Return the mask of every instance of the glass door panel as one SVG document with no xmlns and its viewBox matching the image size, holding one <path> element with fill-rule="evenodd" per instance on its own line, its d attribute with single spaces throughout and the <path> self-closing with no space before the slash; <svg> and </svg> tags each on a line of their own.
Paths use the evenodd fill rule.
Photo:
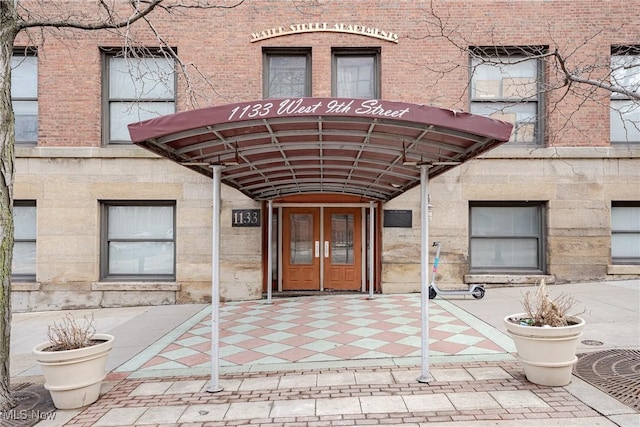
<svg viewBox="0 0 640 427">
<path fill-rule="evenodd" d="M 310 214 L 290 214 L 290 240 L 289 244 L 290 248 L 290 264 L 312 264 L 313 260 L 314 239 L 313 238 L 313 216 Z"/>
<path fill-rule="evenodd" d="M 334 264 L 353 265 L 354 261 L 353 247 L 354 223 L 354 214 L 332 214 L 331 217 L 331 263 Z"/>
</svg>

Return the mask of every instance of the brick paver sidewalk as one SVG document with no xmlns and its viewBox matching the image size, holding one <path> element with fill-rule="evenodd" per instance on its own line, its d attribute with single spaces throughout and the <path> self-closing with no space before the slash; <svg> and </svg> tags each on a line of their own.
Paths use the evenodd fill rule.
<svg viewBox="0 0 640 427">
<path fill-rule="evenodd" d="M 587 419 L 601 415 L 560 387 L 541 387 L 526 381 L 517 362 L 470 362 L 432 366 L 430 372 L 434 379 L 428 385 L 416 382 L 421 370 L 417 366 L 349 368 L 223 374 L 220 379 L 224 391 L 214 394 L 206 392 L 209 378 L 203 377 L 186 377 L 126 379 L 120 381 L 96 403 L 86 408 L 65 425 L 78 426 L 159 425 L 220 426 L 238 425 L 270 427 L 282 427 L 366 425 L 418 425 L 422 423 L 491 420 L 536 420 Z"/>
</svg>

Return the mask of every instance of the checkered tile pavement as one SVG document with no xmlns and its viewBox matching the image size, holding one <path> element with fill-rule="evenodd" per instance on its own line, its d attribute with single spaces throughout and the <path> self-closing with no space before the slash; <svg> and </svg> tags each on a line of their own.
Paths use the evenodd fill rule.
<svg viewBox="0 0 640 427">
<path fill-rule="evenodd" d="M 384 295 L 369 299 L 362 295 L 333 295 L 322 298 L 308 297 L 273 299 L 273 305 L 263 301 L 230 302 L 221 304 L 219 320 L 220 338 L 220 366 L 259 365 L 298 362 L 316 362 L 420 356 L 420 294 Z M 174 331 L 131 365 L 120 367 L 120 371 L 168 370 L 190 368 L 204 368 L 210 365 L 211 308 L 207 307 Z M 488 336 L 486 325 L 469 324 L 460 314 L 451 312 L 456 307 L 444 301 L 430 300 L 429 304 L 430 356 L 506 354 L 510 349 L 501 347 Z"/>
</svg>

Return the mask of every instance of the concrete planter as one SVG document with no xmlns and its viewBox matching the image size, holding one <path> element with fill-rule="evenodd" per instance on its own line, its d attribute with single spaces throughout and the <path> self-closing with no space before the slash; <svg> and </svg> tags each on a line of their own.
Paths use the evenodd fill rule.
<svg viewBox="0 0 640 427">
<path fill-rule="evenodd" d="M 51 345 L 47 342 L 38 345 L 32 350 L 42 368 L 45 380 L 45 388 L 50 392 L 54 405 L 60 409 L 70 409 L 79 408 L 91 404 L 98 399 L 102 381 L 105 377 L 107 355 L 113 347 L 114 336 L 106 334 L 95 334 L 92 340 L 99 341 L 96 345 L 79 349 L 58 351 L 43 351 Z"/>
<path fill-rule="evenodd" d="M 548 327 L 524 326 L 513 323 L 507 319 L 514 318 L 527 318 L 525 312 L 504 317 L 503 321 L 507 331 L 514 341 L 516 347 L 518 359 L 522 362 L 527 380 L 536 384 L 548 386 L 562 386 L 570 384 L 573 366 L 577 361 L 576 350 L 578 342 L 584 328 L 585 323 L 584 319 L 575 316 L 570 318 L 576 324 L 560 327 Z"/>
</svg>

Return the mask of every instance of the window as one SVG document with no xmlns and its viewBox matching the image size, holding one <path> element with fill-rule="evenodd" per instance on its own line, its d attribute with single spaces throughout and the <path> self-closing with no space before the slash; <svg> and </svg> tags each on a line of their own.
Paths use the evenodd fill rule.
<svg viewBox="0 0 640 427">
<path fill-rule="evenodd" d="M 514 126 L 510 141 L 511 144 L 531 145 L 538 145 L 542 143 L 541 106 L 541 99 L 538 84 L 541 79 L 541 70 L 540 61 L 529 57 L 542 52 L 543 48 L 512 48 L 493 47 L 489 48 L 474 48 L 471 63 L 471 99 L 470 112 L 513 123 Z"/>
<path fill-rule="evenodd" d="M 102 272 L 101 276 L 106 279 L 135 280 L 173 280 L 175 276 L 175 202 L 104 202 L 103 206 L 102 225 Z"/>
<path fill-rule="evenodd" d="M 12 102 L 15 118 L 15 142 L 19 144 L 33 144 L 38 142 L 38 59 L 35 55 L 35 51 L 28 49 L 21 49 L 13 52 L 11 63 L 11 94 Z"/>
<path fill-rule="evenodd" d="M 640 202 L 616 202 L 612 203 L 611 224 L 611 255 L 613 264 L 640 264 Z"/>
<path fill-rule="evenodd" d="M 169 56 L 164 56 L 161 52 L 157 52 L 157 56 L 143 55 L 133 51 L 128 51 L 126 56 L 120 51 L 114 51 L 106 50 L 105 55 L 105 75 L 104 94 L 103 98 L 107 104 L 103 108 L 105 116 L 104 144 L 127 144 L 131 142 L 127 126 L 128 124 L 175 112 L 175 99 L 176 77 L 174 70 L 174 60 Z"/>
<path fill-rule="evenodd" d="M 501 203 L 472 203 L 470 213 L 470 268 L 472 272 L 513 273 L 523 272 L 532 273 L 543 273 L 545 268 L 544 257 L 544 203 L 516 202 L 503 202 Z"/>
<path fill-rule="evenodd" d="M 36 277 L 36 205 L 35 201 L 14 201 L 14 246 L 12 266 L 12 280 L 19 281 L 34 281 Z"/>
<path fill-rule="evenodd" d="M 282 98 L 305 97 L 311 96 L 311 53 L 310 49 L 265 49 L 263 52 L 263 92 L 264 98 Z"/>
<path fill-rule="evenodd" d="M 631 98 L 628 94 L 611 92 L 610 119 L 610 139 L 612 143 L 640 143 L 640 102 Z M 611 65 L 611 85 L 617 88 L 636 93 L 640 93 L 640 46 L 633 47 L 616 47 L 612 48 Z"/>
<path fill-rule="evenodd" d="M 381 94 L 380 83 L 380 49 L 334 49 L 332 60 L 332 95 L 336 97 L 372 99 L 379 99 Z"/>
</svg>

